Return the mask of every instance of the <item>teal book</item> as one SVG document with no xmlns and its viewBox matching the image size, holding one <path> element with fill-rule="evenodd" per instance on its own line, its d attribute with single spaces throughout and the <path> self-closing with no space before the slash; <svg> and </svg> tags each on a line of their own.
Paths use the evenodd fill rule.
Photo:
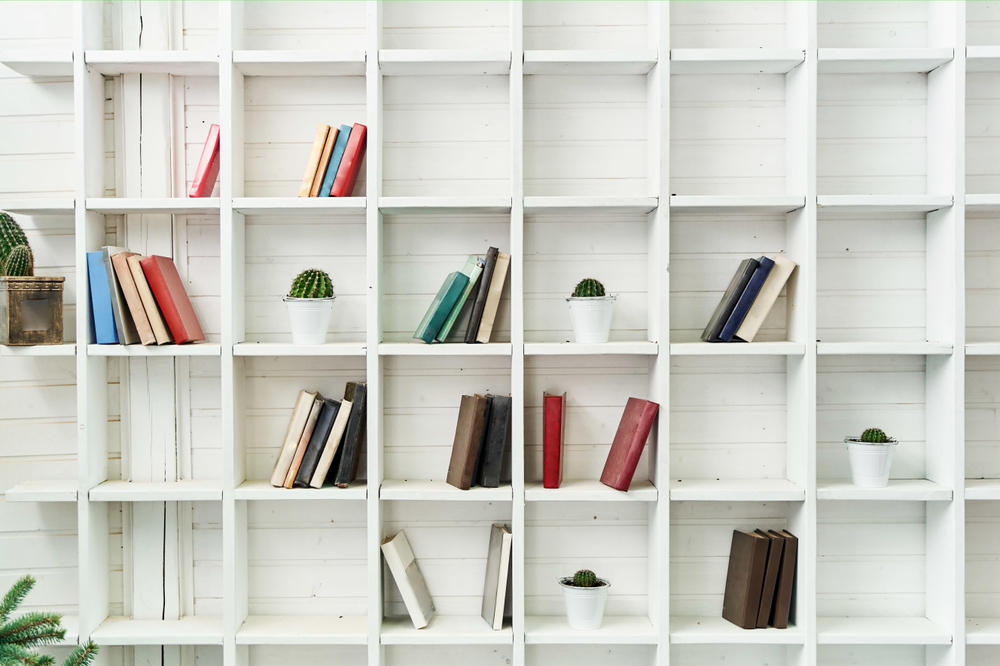
<svg viewBox="0 0 1000 666">
<path fill-rule="evenodd" d="M 432 343 L 435 337 L 463 291 L 469 282 L 469 277 L 461 272 L 453 272 L 446 278 L 413 336 L 428 343 Z"/>
<path fill-rule="evenodd" d="M 318 195 L 320 197 L 329 197 L 331 193 L 332 188 L 336 175 L 345 152 L 352 126 L 342 125 L 337 136 L 326 173 Z"/>
<path fill-rule="evenodd" d="M 461 272 L 469 277 L 469 282 L 465 287 L 445 321 L 435 339 L 439 342 L 445 342 L 449 334 L 459 317 L 463 308 L 467 301 L 469 296 L 474 289 L 477 283 L 484 266 L 484 261 L 476 255 L 470 256 Z"/>
</svg>

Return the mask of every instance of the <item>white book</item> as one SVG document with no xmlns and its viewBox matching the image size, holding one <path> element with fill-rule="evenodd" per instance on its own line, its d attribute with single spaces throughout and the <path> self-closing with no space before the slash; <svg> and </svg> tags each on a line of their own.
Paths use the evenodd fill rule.
<svg viewBox="0 0 1000 666">
<path fill-rule="evenodd" d="M 322 488 L 342 439 L 350 414 L 353 403 L 347 400 L 342 400 L 329 436 L 325 443 L 324 448 L 310 482 L 310 486 L 314 488 Z"/>
<path fill-rule="evenodd" d="M 292 462 L 295 452 L 318 393 L 303 390 L 299 393 L 293 413 L 288 425 L 278 457 L 270 479 L 271 485 L 277 487 L 283 486 L 285 478 Z"/>
<path fill-rule="evenodd" d="M 484 620 L 495 630 L 502 630 L 503 620 L 507 597 L 512 538 L 509 528 L 505 525 L 493 525 L 491 530 L 481 614 Z"/>
<path fill-rule="evenodd" d="M 420 629 L 427 626 L 434 614 L 433 602 L 404 532 L 400 531 L 393 537 L 385 539 L 381 546 L 386 562 L 392 574 L 415 628 Z"/>
<path fill-rule="evenodd" d="M 797 265 L 783 254 L 768 255 L 775 263 L 739 328 L 734 336 L 746 342 L 751 342 L 764 322 L 786 283 Z"/>
</svg>

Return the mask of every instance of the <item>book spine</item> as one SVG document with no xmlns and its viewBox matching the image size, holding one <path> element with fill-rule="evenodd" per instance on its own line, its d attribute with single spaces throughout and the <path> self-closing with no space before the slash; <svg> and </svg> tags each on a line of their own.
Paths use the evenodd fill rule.
<svg viewBox="0 0 1000 666">
<path fill-rule="evenodd" d="M 510 255 L 499 251 L 491 280 L 490 287 L 477 332 L 476 342 L 483 343 L 489 343 L 496 318 L 510 260 Z"/>
<path fill-rule="evenodd" d="M 156 338 L 146 313 L 136 285 L 128 265 L 128 257 L 135 253 L 123 252 L 112 256 L 111 261 L 140 341 L 144 345 L 156 345 Z"/>
<path fill-rule="evenodd" d="M 102 256 L 105 266 L 112 306 L 112 311 L 119 340 L 123 345 L 134 344 L 140 340 L 127 306 L 122 289 L 111 261 L 111 255 L 126 250 L 122 248 L 114 248 L 106 246 L 102 250 Z"/>
<path fill-rule="evenodd" d="M 489 427 L 489 435 L 486 456 L 483 463 L 480 484 L 483 488 L 498 488 L 504 459 L 510 443 L 512 399 L 508 396 L 494 396 Z"/>
<path fill-rule="evenodd" d="M 720 341 L 731 342 L 759 293 L 767 277 L 774 266 L 774 262 L 766 257 L 761 257 L 759 263 L 745 289 L 736 304 L 728 320 L 719 335 Z"/>
<path fill-rule="evenodd" d="M 563 437 L 563 415 L 565 408 L 564 395 L 551 395 L 545 394 L 543 398 L 543 487 L 554 489 L 560 487 L 562 475 L 561 461 Z"/>
<path fill-rule="evenodd" d="M 339 129 L 335 128 L 331 128 L 328 133 L 325 145 L 314 177 L 309 196 L 314 197 L 318 197 L 326 174 L 328 170 L 337 137 L 339 133 Z"/>
<path fill-rule="evenodd" d="M 95 329 L 95 340 L 97 344 L 118 344 L 119 340 L 113 317 L 110 293 L 102 251 L 87 253 L 87 257 L 92 318 Z"/>
<path fill-rule="evenodd" d="M 311 436 L 292 486 L 303 487 L 309 487 L 317 467 L 322 452 L 330 435 L 335 420 L 340 407 L 340 401 L 327 399 L 324 403 L 315 427 Z"/>
<path fill-rule="evenodd" d="M 284 480 L 283 485 L 286 489 L 291 489 L 293 485 L 313 434 L 325 401 L 321 395 L 317 394 L 311 409 L 302 434 L 296 448 L 295 453 Z"/>
<path fill-rule="evenodd" d="M 275 487 L 281 487 L 285 479 L 309 414 L 310 409 L 317 395 L 317 392 L 300 391 L 297 398 L 277 459 L 270 478 L 271 485 Z"/>
<path fill-rule="evenodd" d="M 490 247 L 488 251 L 484 267 L 480 279 L 480 283 L 465 336 L 464 342 L 470 344 L 475 343 L 483 313 L 498 255 L 498 248 Z"/>
<path fill-rule="evenodd" d="M 359 452 L 365 435 L 366 415 L 366 396 L 367 388 L 365 383 L 358 382 L 354 392 L 351 412 L 339 453 L 340 460 L 334 480 L 335 485 L 342 488 L 346 488 L 356 479 L 360 460 Z"/>
<path fill-rule="evenodd" d="M 211 195 L 217 181 L 220 167 L 220 125 L 213 124 L 210 128 L 204 145 L 203 150 L 189 193 L 189 198 L 203 198 Z"/>
<path fill-rule="evenodd" d="M 347 197 L 352 195 L 360 170 L 366 149 L 367 131 L 366 125 L 356 124 L 352 128 L 350 136 L 331 191 L 331 196 L 338 197 Z"/>
<path fill-rule="evenodd" d="M 322 124 L 318 126 L 305 171 L 298 195 L 300 197 L 308 197 L 310 193 L 316 172 L 326 143 L 326 139 L 330 130 L 329 126 Z"/>
</svg>

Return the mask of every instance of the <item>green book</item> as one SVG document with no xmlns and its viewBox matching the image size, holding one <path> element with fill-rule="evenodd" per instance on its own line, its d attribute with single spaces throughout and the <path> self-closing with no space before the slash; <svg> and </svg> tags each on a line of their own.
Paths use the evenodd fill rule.
<svg viewBox="0 0 1000 666">
<path fill-rule="evenodd" d="M 457 300 L 469 281 L 469 277 L 461 272 L 452 272 L 445 280 L 424 316 L 413 337 L 429 343 L 433 342 L 435 337 Z"/>
<path fill-rule="evenodd" d="M 468 259 L 464 267 L 461 272 L 469 277 L 469 281 L 459 297 L 440 330 L 435 339 L 439 342 L 445 342 L 451 330 L 458 319 L 465 304 L 469 296 L 474 289 L 477 283 L 485 262 L 477 256 L 471 255 Z"/>
</svg>

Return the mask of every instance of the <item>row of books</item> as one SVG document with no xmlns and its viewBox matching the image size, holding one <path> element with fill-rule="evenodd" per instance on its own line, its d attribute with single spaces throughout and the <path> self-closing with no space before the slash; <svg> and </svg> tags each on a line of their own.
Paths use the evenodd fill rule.
<svg viewBox="0 0 1000 666">
<path fill-rule="evenodd" d="M 707 342 L 752 342 L 797 265 L 783 254 L 763 256 L 758 259 L 750 258 L 743 260 L 701 335 L 701 340 Z"/>
<path fill-rule="evenodd" d="M 352 195 L 366 151 L 367 129 L 365 125 L 356 123 L 352 126 L 344 125 L 337 128 L 322 124 L 318 126 L 298 197 L 346 197 Z"/>
<path fill-rule="evenodd" d="M 786 530 L 758 530 L 748 533 L 734 530 L 732 540 L 723 605 L 722 617 L 744 629 L 765 628 L 769 626 L 782 630 L 788 627 L 795 577 L 798 539 Z"/>
<path fill-rule="evenodd" d="M 511 437 L 512 399 L 508 396 L 482 395 L 462 395 L 457 424 L 446 481 L 450 485 L 465 491 L 476 485 L 487 488 L 497 488 L 500 484 L 502 472 L 509 457 Z"/>
<path fill-rule="evenodd" d="M 172 258 L 157 256 L 144 257 L 122 247 L 104 246 L 101 251 L 87 252 L 87 261 L 92 320 L 96 344 L 123 344 L 162 345 L 172 343 L 181 344 L 204 340 L 205 337 Z"/>
<path fill-rule="evenodd" d="M 404 531 L 400 531 L 394 536 L 383 541 L 381 547 L 386 563 L 399 590 L 405 606 L 416 629 L 422 629 L 430 623 L 435 611 L 431 596 Z M 481 616 L 493 630 L 502 630 L 504 616 L 511 616 L 511 595 L 507 592 L 511 587 L 511 558 L 512 536 L 508 525 L 494 524 L 491 529 L 487 555 L 487 563 L 481 609 Z"/>
<path fill-rule="evenodd" d="M 294 487 L 317 488 L 329 485 L 345 488 L 356 479 L 360 458 L 360 453 L 366 432 L 366 399 L 367 387 L 365 382 L 347 382 L 343 400 L 328 399 L 315 391 L 300 391 L 270 479 L 272 486 L 290 489 Z"/>
<path fill-rule="evenodd" d="M 474 255 L 469 256 L 463 270 L 448 274 L 412 337 L 428 343 L 441 342 L 462 339 L 466 343 L 488 343 L 491 338 L 510 261 L 510 255 L 499 251 L 496 247 L 490 247 L 485 258 Z M 476 296 L 470 299 L 474 291 Z"/>
</svg>

